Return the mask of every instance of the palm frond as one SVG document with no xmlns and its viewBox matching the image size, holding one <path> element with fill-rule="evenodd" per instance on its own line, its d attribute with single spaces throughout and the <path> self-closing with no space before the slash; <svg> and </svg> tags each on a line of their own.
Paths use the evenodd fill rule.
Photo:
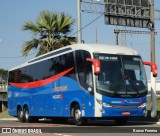
<svg viewBox="0 0 160 136">
<path fill-rule="evenodd" d="M 74 22 L 74 21 L 70 15 L 66 15 L 63 13 L 61 13 L 57 15 L 57 30 L 58 32 L 62 32 L 64 34 L 71 32 L 71 27 Z"/>
<path fill-rule="evenodd" d="M 30 21 L 26 22 L 23 26 L 23 30 L 28 30 L 35 34 L 39 33 L 41 30 L 38 26 L 38 25 L 32 22 L 33 21 Z"/>
<path fill-rule="evenodd" d="M 46 53 L 46 52 L 43 48 L 39 48 L 39 51 L 36 55 L 36 57 L 42 55 Z"/>
<path fill-rule="evenodd" d="M 56 15 L 52 12 L 46 11 L 42 11 L 40 14 L 40 15 L 37 21 L 38 26 L 44 30 L 47 30 L 52 31 L 52 30 L 54 27 L 56 23 L 56 20 L 54 19 Z"/>
<path fill-rule="evenodd" d="M 39 44 L 39 40 L 37 39 L 32 39 L 34 40 L 27 41 L 23 44 L 22 48 L 22 52 L 23 56 L 27 56 L 31 50 L 36 49 L 37 49 Z"/>
<path fill-rule="evenodd" d="M 74 21 L 71 16 L 62 12 L 63 13 L 50 12 L 47 10 L 43 10 L 38 17 L 38 18 L 34 24 L 32 21 L 30 21 L 26 22 L 23 27 L 23 30 L 28 30 L 32 32 L 34 34 L 36 34 L 36 38 L 33 39 L 25 42 L 22 48 L 22 54 L 25 56 L 27 56 L 29 52 L 33 49 L 38 49 L 39 51 L 36 56 L 38 56 L 50 51 L 72 44 L 76 42 L 76 39 L 77 38 L 68 36 L 72 29 L 71 28 L 74 23 Z"/>
</svg>

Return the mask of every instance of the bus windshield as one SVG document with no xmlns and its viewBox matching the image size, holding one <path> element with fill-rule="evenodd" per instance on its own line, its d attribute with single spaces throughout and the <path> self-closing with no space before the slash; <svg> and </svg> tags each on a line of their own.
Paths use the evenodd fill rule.
<svg viewBox="0 0 160 136">
<path fill-rule="evenodd" d="M 97 92 L 104 95 L 116 97 L 141 97 L 147 94 L 147 81 L 145 71 L 142 62 L 141 58 L 138 56 L 115 55 L 106 54 L 94 54 L 95 58 L 100 60 L 101 66 L 101 70 L 99 75 L 97 76 L 96 77 L 96 82 Z"/>
</svg>

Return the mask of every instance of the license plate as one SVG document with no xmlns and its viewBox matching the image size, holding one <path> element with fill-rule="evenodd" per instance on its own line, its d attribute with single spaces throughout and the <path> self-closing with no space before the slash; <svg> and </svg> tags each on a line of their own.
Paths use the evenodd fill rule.
<svg viewBox="0 0 160 136">
<path fill-rule="evenodd" d="M 127 116 L 131 115 L 131 113 L 127 111 L 123 112 L 122 113 L 123 116 Z"/>
</svg>

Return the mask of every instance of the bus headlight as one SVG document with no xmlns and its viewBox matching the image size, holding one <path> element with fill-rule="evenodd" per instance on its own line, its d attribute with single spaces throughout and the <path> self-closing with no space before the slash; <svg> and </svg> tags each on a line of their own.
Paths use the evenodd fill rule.
<svg viewBox="0 0 160 136">
<path fill-rule="evenodd" d="M 147 106 L 147 104 L 146 103 L 142 103 L 138 108 L 142 108 Z"/>
<path fill-rule="evenodd" d="M 111 105 L 105 102 L 100 101 L 102 100 L 96 99 L 97 102 L 101 105 L 105 107 L 109 108 L 113 107 Z"/>
</svg>

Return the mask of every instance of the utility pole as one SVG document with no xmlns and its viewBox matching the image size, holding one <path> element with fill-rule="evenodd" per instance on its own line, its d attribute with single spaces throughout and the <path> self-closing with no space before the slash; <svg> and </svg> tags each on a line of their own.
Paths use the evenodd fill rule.
<svg viewBox="0 0 160 136">
<path fill-rule="evenodd" d="M 81 0 L 77 0 L 77 37 L 78 43 L 81 43 L 82 41 L 82 37 L 81 24 Z"/>
<path fill-rule="evenodd" d="M 77 0 L 77 37 L 78 43 L 82 43 L 82 38 L 81 23 L 81 10 L 82 12 L 81 8 L 81 4 L 82 0 Z M 97 15 L 97 11 L 96 6 L 97 8 L 96 4 L 99 3 L 101 5 L 102 5 L 101 2 L 101 0 L 92 0 L 88 3 L 90 3 L 90 2 L 94 4 L 94 8 L 93 11 L 95 14 L 95 20 L 97 17 L 96 13 Z M 98 27 L 97 20 L 95 25 L 96 37 L 96 43 L 98 43 Z"/>
<path fill-rule="evenodd" d="M 150 26 L 150 35 L 151 39 L 149 40 L 151 40 L 150 44 L 151 48 L 150 46 L 151 50 L 151 62 L 154 62 L 155 64 L 155 32 L 154 17 L 154 0 L 150 0 L 150 22 L 151 20 L 150 24 L 149 28 Z M 151 117 L 156 117 L 157 113 L 156 106 L 156 81 L 155 76 L 154 78 L 151 70 Z"/>
<path fill-rule="evenodd" d="M 95 21 L 95 25 L 96 37 L 96 45 L 98 42 L 98 27 L 97 20 Z M 96 7 L 95 3 L 94 5 L 95 11 L 95 20 L 97 18 Z"/>
<path fill-rule="evenodd" d="M 97 19 L 97 13 L 95 12 L 97 12 L 96 5 L 97 3 L 101 1 L 102 0 L 92 0 L 94 4 L 94 7 L 95 19 Z M 96 45 L 98 42 L 98 27 L 97 20 L 95 22 L 95 29 L 96 33 L 95 31 L 96 35 Z"/>
<path fill-rule="evenodd" d="M 120 30 L 116 29 L 115 28 L 114 32 L 116 36 L 116 45 L 118 45 L 119 44 L 118 39 L 119 41 L 118 37 Z"/>
</svg>

